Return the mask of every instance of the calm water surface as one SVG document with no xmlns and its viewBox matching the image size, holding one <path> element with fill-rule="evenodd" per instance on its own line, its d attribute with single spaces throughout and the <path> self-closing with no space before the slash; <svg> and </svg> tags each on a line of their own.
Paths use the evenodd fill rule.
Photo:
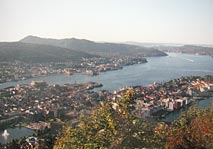
<svg viewBox="0 0 213 149">
<path fill-rule="evenodd" d="M 4 131 L 0 131 L 0 143 L 3 144 L 4 144 L 13 140 L 14 139 L 20 139 L 20 138 L 25 136 L 29 136 L 33 135 L 34 131 L 24 127 L 14 127 L 16 128 L 11 128 L 7 129 L 7 132 L 10 134 L 6 137 L 2 136 L 2 135 Z"/>
<path fill-rule="evenodd" d="M 15 86 L 18 84 L 30 83 L 33 80 L 44 80 L 50 84 L 58 84 L 75 83 L 75 82 L 79 83 L 92 81 L 101 83 L 105 86 L 99 89 L 111 90 L 109 91 L 117 90 L 121 87 L 126 86 L 143 85 L 145 86 L 153 83 L 154 82 L 165 82 L 175 78 L 178 78 L 182 76 L 186 76 L 197 75 L 201 76 L 208 75 L 213 75 L 213 58 L 208 56 L 193 55 L 185 54 L 172 53 L 168 53 L 168 56 L 164 57 L 157 57 L 147 58 L 148 63 L 129 66 L 124 67 L 122 70 L 113 71 L 101 73 L 100 75 L 96 76 L 90 76 L 79 74 L 75 74 L 71 76 L 67 76 L 63 74 L 60 74 L 43 77 L 39 77 L 27 80 L 20 81 L 16 82 L 11 82 L 5 83 L 0 85 L 0 88 L 3 88 L 11 86 Z M 17 139 L 24 136 L 32 135 L 34 131 L 21 127 L 23 128 L 12 128 L 7 130 L 10 134 L 6 140 L 0 135 L 0 142 L 4 143 L 12 139 Z M 197 103 L 199 107 L 205 107 L 213 103 L 213 98 L 208 98 L 210 99 L 203 100 Z M 177 111 L 170 114 L 167 118 L 171 120 L 175 119 L 179 117 L 181 111 Z M 4 132 L 0 132 L 1 134 Z"/>
<path fill-rule="evenodd" d="M 75 82 L 79 83 L 92 81 L 101 83 L 105 86 L 99 89 L 111 90 L 109 91 L 117 90 L 123 86 L 146 85 L 152 84 L 154 82 L 164 82 L 176 78 L 183 76 L 200 75 L 200 76 L 209 75 L 213 75 L 213 58 L 208 56 L 192 55 L 186 54 L 172 53 L 168 53 L 168 56 L 162 57 L 157 57 L 147 58 L 148 63 L 129 66 L 124 67 L 122 70 L 112 71 L 100 73 L 100 75 L 96 76 L 89 76 L 81 74 L 75 74 L 71 76 L 67 76 L 63 74 L 60 74 L 43 77 L 39 77 L 27 80 L 22 81 L 5 83 L 0 85 L 0 88 L 4 88 L 10 86 L 14 86 L 18 84 L 29 83 L 33 80 L 44 80 L 50 84 L 56 84 L 75 83 Z"/>
</svg>

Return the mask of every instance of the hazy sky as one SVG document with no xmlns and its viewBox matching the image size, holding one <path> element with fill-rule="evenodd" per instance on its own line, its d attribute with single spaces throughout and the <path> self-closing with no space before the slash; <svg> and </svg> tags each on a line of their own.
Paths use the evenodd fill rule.
<svg viewBox="0 0 213 149">
<path fill-rule="evenodd" d="M 98 41 L 105 41 L 120 42 L 127 41 L 150 42 L 176 43 L 199 44 L 213 44 L 213 0 L 0 0 L 0 41 L 16 41 L 28 35 L 33 35 L 48 38 L 70 38 L 74 37 L 79 38 L 83 38 Z"/>
</svg>

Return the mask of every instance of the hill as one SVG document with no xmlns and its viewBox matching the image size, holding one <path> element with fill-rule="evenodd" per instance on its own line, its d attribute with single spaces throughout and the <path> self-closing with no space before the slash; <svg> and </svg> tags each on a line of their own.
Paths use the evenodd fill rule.
<svg viewBox="0 0 213 149">
<path fill-rule="evenodd" d="M 74 61 L 78 61 L 83 57 L 91 57 L 95 56 L 93 55 L 79 51 L 75 51 L 70 49 L 63 48 L 47 45 L 41 45 L 29 43 L 15 42 L 0 42 L 0 62 L 4 61 L 8 61 L 13 62 L 17 60 L 18 61 L 34 63 L 51 62 L 61 62 Z"/>
<path fill-rule="evenodd" d="M 83 39 L 70 38 L 66 39 L 56 39 L 42 38 L 34 36 L 28 36 L 23 39 L 19 41 L 22 42 L 26 43 L 43 44 L 50 45 L 54 46 L 61 47 L 69 49 L 73 49 L 79 51 L 86 52 L 91 54 L 95 54 L 101 56 L 109 57 L 114 56 L 134 56 L 138 55 L 143 56 L 163 56 L 167 55 L 165 53 L 153 48 L 148 48 L 132 45 L 123 44 L 111 43 L 100 43 L 87 40 Z"/>
<path fill-rule="evenodd" d="M 195 46 L 197 45 L 186 45 L 178 47 L 174 47 L 168 46 L 160 47 L 160 50 L 167 52 L 178 52 L 192 54 L 206 55 L 213 56 L 213 47 Z"/>
<path fill-rule="evenodd" d="M 145 47 L 154 47 L 155 48 L 161 46 L 172 46 L 177 47 L 182 46 L 185 44 L 173 43 L 158 43 L 144 42 L 139 42 L 131 41 L 127 41 L 124 43 L 128 44 L 140 46 Z"/>
</svg>

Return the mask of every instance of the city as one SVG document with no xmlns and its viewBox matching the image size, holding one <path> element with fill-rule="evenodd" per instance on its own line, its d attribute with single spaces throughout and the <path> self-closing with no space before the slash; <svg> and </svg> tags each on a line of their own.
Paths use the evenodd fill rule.
<svg viewBox="0 0 213 149">
<path fill-rule="evenodd" d="M 86 1 L 80 0 L 76 1 L 72 0 L 22 0 L 18 1 L 8 0 L 0 0 L 0 16 L 1 20 L 0 27 L 0 149 L 154 149 L 213 149 L 213 26 L 213 0 L 156 0 L 110 0 L 106 1 L 94 0 Z"/>
<path fill-rule="evenodd" d="M 97 75 L 101 72 L 122 69 L 123 65 L 124 66 L 145 63 L 148 61 L 143 57 L 134 57 L 128 56 L 130 57 L 125 57 L 103 58 L 86 58 L 82 59 L 81 63 L 78 64 L 73 62 L 49 63 L 40 64 L 40 63 L 36 64 L 32 63 L 32 64 L 20 62 L 10 63 L 12 62 L 1 62 L 0 69 L 1 70 L 0 83 L 3 83 L 13 81 L 17 81 L 31 78 L 41 76 L 45 76 L 53 74 L 59 74 L 63 73 L 68 75 L 72 75 L 74 73 L 83 73 L 89 75 Z"/>
</svg>

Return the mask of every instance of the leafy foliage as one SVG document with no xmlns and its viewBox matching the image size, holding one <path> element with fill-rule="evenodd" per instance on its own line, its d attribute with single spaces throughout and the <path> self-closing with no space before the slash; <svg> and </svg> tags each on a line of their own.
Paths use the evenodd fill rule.
<svg viewBox="0 0 213 149">
<path fill-rule="evenodd" d="M 182 117 L 171 124 L 167 125 L 164 123 L 160 123 L 156 126 L 155 131 L 155 135 L 160 142 L 165 143 L 165 147 L 174 149 L 179 148 L 212 148 L 213 146 L 213 109 L 212 107 L 207 109 L 202 110 L 197 108 L 194 108 L 188 111 L 187 114 L 182 114 Z"/>
<path fill-rule="evenodd" d="M 100 107 L 95 110 L 88 116 L 84 116 L 80 118 L 80 122 L 78 126 L 74 128 L 72 127 L 66 126 L 62 135 L 56 142 L 55 149 L 63 148 L 131 148 L 135 148 L 139 147 L 140 148 L 145 147 L 150 144 L 149 142 L 149 138 L 151 130 L 145 121 L 141 119 L 136 118 L 133 114 L 134 110 L 133 106 L 134 98 L 134 94 L 132 91 L 128 91 L 125 97 L 113 102 L 105 101 L 107 102 L 101 103 Z"/>
<path fill-rule="evenodd" d="M 80 118 L 79 123 L 76 127 L 72 127 L 68 125 L 64 128 L 62 133 L 59 139 L 55 143 L 54 149 L 79 148 L 109 148 L 113 149 L 126 148 L 169 148 L 173 149 L 186 148 L 213 148 L 213 108 L 206 109 L 202 110 L 197 108 L 190 109 L 186 114 L 182 114 L 181 118 L 169 124 L 162 122 L 160 122 L 155 125 L 149 123 L 143 119 L 136 117 L 134 113 L 134 102 L 135 94 L 131 91 L 127 91 L 126 95 L 122 98 L 115 101 L 110 101 L 102 102 L 98 108 L 91 112 L 91 114 Z"/>
</svg>

